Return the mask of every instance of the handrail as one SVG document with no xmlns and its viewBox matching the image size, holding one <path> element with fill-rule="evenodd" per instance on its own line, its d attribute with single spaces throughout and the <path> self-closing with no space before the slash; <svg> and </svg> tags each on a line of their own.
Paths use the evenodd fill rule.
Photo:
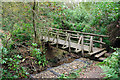
<svg viewBox="0 0 120 80">
<path fill-rule="evenodd" d="M 84 54 L 84 44 L 85 44 L 87 43 L 83 41 L 88 41 L 89 43 L 89 53 L 93 51 L 93 47 L 94 43 L 99 43 L 100 44 L 100 48 L 102 48 L 102 47 L 105 43 L 103 41 L 103 37 L 109 37 L 106 35 L 101 35 L 90 33 L 80 32 L 76 31 L 64 30 L 55 28 L 45 27 L 47 28 L 43 28 L 42 27 L 41 32 L 44 32 L 45 35 L 45 31 L 49 30 L 48 31 L 47 34 L 46 32 L 47 36 L 45 36 L 45 39 L 48 35 L 48 41 L 50 40 L 50 35 L 53 35 L 53 37 L 52 41 L 56 43 L 56 47 L 58 47 L 58 45 L 59 39 L 64 37 L 65 40 L 66 38 L 64 45 L 63 43 L 63 48 L 69 48 L 69 52 L 71 52 L 71 40 L 74 39 L 73 41 L 77 41 L 76 40 L 78 41 L 78 45 L 76 47 L 76 52 L 79 52 L 81 50 L 78 50 L 78 46 L 81 45 L 81 49 L 83 56 Z M 97 40 L 94 40 L 95 35 L 96 36 L 99 37 L 99 41 L 97 37 Z M 68 44 L 65 43 L 69 42 L 68 43 Z"/>
<path fill-rule="evenodd" d="M 85 35 L 97 36 L 100 37 L 110 37 L 107 35 L 102 35 L 91 33 L 80 32 L 76 31 L 66 30 L 54 28 L 50 28 L 53 30 L 59 30 L 64 31 L 77 33 Z M 49 28 L 48 26 L 47 28 Z"/>
</svg>

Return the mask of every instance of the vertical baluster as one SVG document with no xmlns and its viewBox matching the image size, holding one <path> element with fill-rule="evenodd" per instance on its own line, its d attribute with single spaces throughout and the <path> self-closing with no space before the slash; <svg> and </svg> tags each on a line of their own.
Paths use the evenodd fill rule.
<svg viewBox="0 0 120 80">
<path fill-rule="evenodd" d="M 82 39 L 81 47 L 82 53 L 83 57 L 84 55 L 84 39 L 83 35 L 81 35 Z"/>
<path fill-rule="evenodd" d="M 79 38 L 79 33 L 77 33 L 77 38 Z"/>
<path fill-rule="evenodd" d="M 100 37 L 100 41 L 101 43 L 103 39 L 101 38 L 103 37 Z M 100 48 L 102 48 L 102 44 L 100 44 Z"/>
<path fill-rule="evenodd" d="M 53 43 L 56 37 L 56 33 L 55 35 L 53 30 L 52 34 L 53 36 L 53 41 L 52 39 Z"/>
<path fill-rule="evenodd" d="M 78 42 L 77 46 L 75 51 L 77 52 L 79 46 L 82 38 L 82 36 L 80 36 Z"/>
<path fill-rule="evenodd" d="M 89 52 L 89 53 L 93 52 L 93 36 L 91 36 L 90 41 Z"/>
<path fill-rule="evenodd" d="M 64 45 L 63 43 L 63 48 L 64 48 L 66 43 L 68 39 L 68 34 L 66 30 L 66 39 Z"/>
<path fill-rule="evenodd" d="M 70 36 L 71 36 L 69 32 L 68 37 L 68 42 L 69 52 L 71 52 L 71 47 L 70 49 L 71 45 L 70 42 L 71 44 Z"/>
</svg>

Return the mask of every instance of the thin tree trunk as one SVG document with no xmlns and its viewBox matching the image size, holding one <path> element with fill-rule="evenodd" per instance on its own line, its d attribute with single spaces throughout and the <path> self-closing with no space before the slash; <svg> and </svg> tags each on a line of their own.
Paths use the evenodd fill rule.
<svg viewBox="0 0 120 80">
<path fill-rule="evenodd" d="M 37 37 L 36 30 L 35 17 L 35 8 L 36 4 L 35 0 L 34 0 L 33 9 L 33 25 L 34 31 L 35 41 L 36 43 Z"/>
</svg>

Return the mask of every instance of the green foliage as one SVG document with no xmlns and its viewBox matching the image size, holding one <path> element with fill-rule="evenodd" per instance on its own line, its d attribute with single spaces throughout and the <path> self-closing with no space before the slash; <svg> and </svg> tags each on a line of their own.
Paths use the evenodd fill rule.
<svg viewBox="0 0 120 80">
<path fill-rule="evenodd" d="M 1 64 L 3 65 L 2 70 L 2 79 L 9 78 L 13 79 L 14 78 L 18 78 L 22 77 L 27 78 L 28 73 L 26 72 L 25 68 L 20 66 L 19 63 L 20 65 L 20 58 L 21 60 L 22 56 L 16 54 L 12 55 L 10 55 L 10 54 L 7 50 L 7 49 L 2 46 L 0 49 L 0 56 L 2 56 L 0 59 Z"/>
<path fill-rule="evenodd" d="M 65 74 L 60 74 L 62 75 L 58 78 L 62 79 L 66 79 L 73 80 L 73 78 L 79 78 L 80 75 L 78 74 L 81 72 L 82 68 L 79 69 L 74 72 L 69 73 L 66 77 Z M 85 69 L 86 67 L 87 66 L 82 67 Z"/>
<path fill-rule="evenodd" d="M 18 42 L 27 41 L 31 40 L 31 36 L 29 32 L 28 33 L 28 28 L 23 27 L 23 28 L 20 27 L 16 24 L 15 28 L 14 26 L 14 31 L 11 32 L 12 38 L 13 40 Z"/>
<path fill-rule="evenodd" d="M 115 2 L 99 2 L 95 4 L 95 6 L 96 8 L 91 11 L 93 12 L 92 16 L 96 16 L 95 17 L 92 22 L 91 24 L 94 25 L 99 25 L 102 26 L 100 27 L 105 26 L 111 22 L 116 21 L 114 20 L 118 19 L 118 12 L 119 8 L 118 10 L 119 6 L 119 3 Z"/>
<path fill-rule="evenodd" d="M 13 47 L 14 44 L 14 41 L 11 40 L 11 36 L 7 34 L 9 34 L 9 32 L 5 32 L 7 33 L 4 33 L 2 37 L 1 36 L 3 46 L 9 50 L 13 49 L 14 45 Z"/>
<path fill-rule="evenodd" d="M 120 59 L 119 61 L 120 55 L 120 48 L 117 48 L 116 51 L 117 52 L 115 52 L 109 57 L 105 60 L 103 62 L 99 63 L 99 66 L 103 69 L 104 73 L 106 76 L 105 78 L 109 79 L 120 78 L 119 75 L 120 77 L 120 64 L 119 66 L 120 62 Z"/>
<path fill-rule="evenodd" d="M 37 61 L 38 64 L 44 66 L 46 66 L 48 62 L 49 61 L 46 61 L 45 55 L 40 51 L 41 50 L 36 48 L 37 46 L 37 44 L 36 43 L 32 43 L 31 52 L 31 56 L 36 57 Z"/>
<path fill-rule="evenodd" d="M 65 74 L 60 74 L 62 75 L 58 78 L 63 79 L 68 79 L 70 77 L 68 76 L 63 75 Z"/>
<path fill-rule="evenodd" d="M 51 26 L 58 28 L 69 29 L 81 31 L 86 32 L 90 32 L 100 34 L 107 34 L 107 31 L 106 26 L 112 22 L 118 19 L 119 17 L 118 18 L 119 13 L 118 15 L 119 9 L 119 3 L 115 2 L 98 2 L 96 3 L 92 2 L 94 3 L 87 2 L 83 2 L 73 5 L 70 6 L 74 6 L 74 9 L 72 8 L 68 8 L 68 6 L 64 4 L 58 4 L 62 6 L 57 7 L 57 5 L 54 5 L 58 8 L 48 13 L 48 17 L 52 18 L 54 20 Z"/>
<path fill-rule="evenodd" d="M 72 80 L 74 78 L 78 78 L 79 76 L 78 72 L 79 73 L 79 71 L 77 72 L 73 72 L 71 73 L 67 76 L 64 75 L 66 74 L 60 74 L 62 75 L 58 78 L 63 79 L 67 79 Z"/>
</svg>

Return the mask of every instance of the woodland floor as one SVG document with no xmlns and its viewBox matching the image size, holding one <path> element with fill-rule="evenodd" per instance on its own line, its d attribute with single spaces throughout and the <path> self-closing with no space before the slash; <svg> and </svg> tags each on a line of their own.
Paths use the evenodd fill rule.
<svg viewBox="0 0 120 80">
<path fill-rule="evenodd" d="M 59 69 L 59 67 L 61 67 L 61 69 L 64 69 L 64 67 L 61 66 L 62 64 L 69 64 L 66 68 L 67 70 L 66 71 L 62 71 L 62 74 L 63 74 L 63 72 L 65 73 L 67 73 L 67 71 L 71 71 L 68 69 L 69 67 L 74 66 L 74 69 L 77 69 L 78 68 L 78 66 L 80 66 L 79 69 L 82 68 L 82 70 L 79 73 L 80 76 L 78 76 L 78 78 L 102 78 L 105 77 L 105 75 L 101 75 L 101 73 L 103 73 L 102 69 L 99 66 L 96 66 L 96 65 L 98 63 L 97 61 L 92 61 L 92 60 L 90 60 L 88 62 L 91 62 L 92 61 L 92 64 L 88 65 L 86 68 L 86 64 L 85 65 L 82 65 L 81 63 L 77 62 L 78 65 L 77 65 L 77 67 L 76 67 L 76 64 L 73 64 L 75 61 L 73 60 L 80 58 L 78 55 L 72 53 L 68 54 L 67 52 L 64 52 L 64 51 L 60 50 L 59 49 L 57 50 L 55 49 L 55 51 L 51 50 L 48 51 L 50 55 L 46 56 L 47 59 L 49 64 L 47 66 L 44 67 L 42 67 L 35 64 L 34 64 L 34 60 L 36 59 L 34 57 L 31 57 L 29 56 L 29 51 L 22 47 L 18 47 L 17 50 L 19 50 L 19 51 L 17 51 L 18 52 L 18 54 L 20 54 L 23 55 L 25 60 L 24 62 L 21 62 L 21 66 L 23 66 L 26 67 L 28 72 L 32 74 L 34 74 L 34 78 L 37 78 L 38 76 L 35 75 L 39 75 L 39 78 L 41 76 L 40 73 L 43 73 L 43 72 L 46 73 L 47 72 L 47 75 L 49 72 L 47 72 L 49 68 L 53 69 L 57 67 L 57 69 Z M 46 76 L 42 76 L 42 77 L 44 77 L 44 78 L 56 78 L 56 77 L 60 77 L 61 76 L 55 75 L 55 74 L 52 74 L 52 76 L 50 75 L 52 73 L 50 72 L 49 76 L 46 77 Z M 51 54 L 50 53 L 54 52 L 54 53 L 59 53 L 58 55 L 51 56 Z M 1 39 L 0 39 L 0 46 L 2 46 Z M 3 31 L 1 29 L 0 32 L 2 32 L 3 33 Z M 58 73 L 60 73 L 59 71 L 61 70 L 58 70 Z M 54 58 L 54 60 L 51 59 L 51 58 Z M 58 52 L 62 52 L 62 54 Z M 69 74 L 66 74 L 66 75 L 69 75 Z M 61 54 L 60 56 L 59 54 Z M 70 66 L 70 64 L 72 65 Z M 84 59 L 83 60 L 84 61 Z M 83 67 L 85 67 L 83 68 Z M 44 71 L 44 70 L 46 70 Z M 69 73 L 71 73 L 69 72 Z M 52 51 L 52 52 L 51 52 Z M 51 57 L 50 56 L 51 56 Z M 87 60 L 87 59 L 86 59 Z M 84 64 L 84 63 L 83 63 Z"/>
<path fill-rule="evenodd" d="M 91 60 L 84 58 L 78 58 L 80 59 L 75 59 L 73 62 L 69 63 L 65 63 L 59 66 L 50 68 L 44 71 L 37 74 L 30 75 L 33 77 L 31 78 L 56 78 L 61 77 L 62 74 L 64 74 L 64 76 L 69 76 L 69 78 L 103 78 L 106 76 L 101 74 L 103 73 L 103 72 L 101 68 L 95 64 L 99 63 L 99 62 Z M 77 72 L 78 72 L 78 75 L 74 74 Z M 91 64 L 88 64 L 89 63 Z"/>
</svg>

